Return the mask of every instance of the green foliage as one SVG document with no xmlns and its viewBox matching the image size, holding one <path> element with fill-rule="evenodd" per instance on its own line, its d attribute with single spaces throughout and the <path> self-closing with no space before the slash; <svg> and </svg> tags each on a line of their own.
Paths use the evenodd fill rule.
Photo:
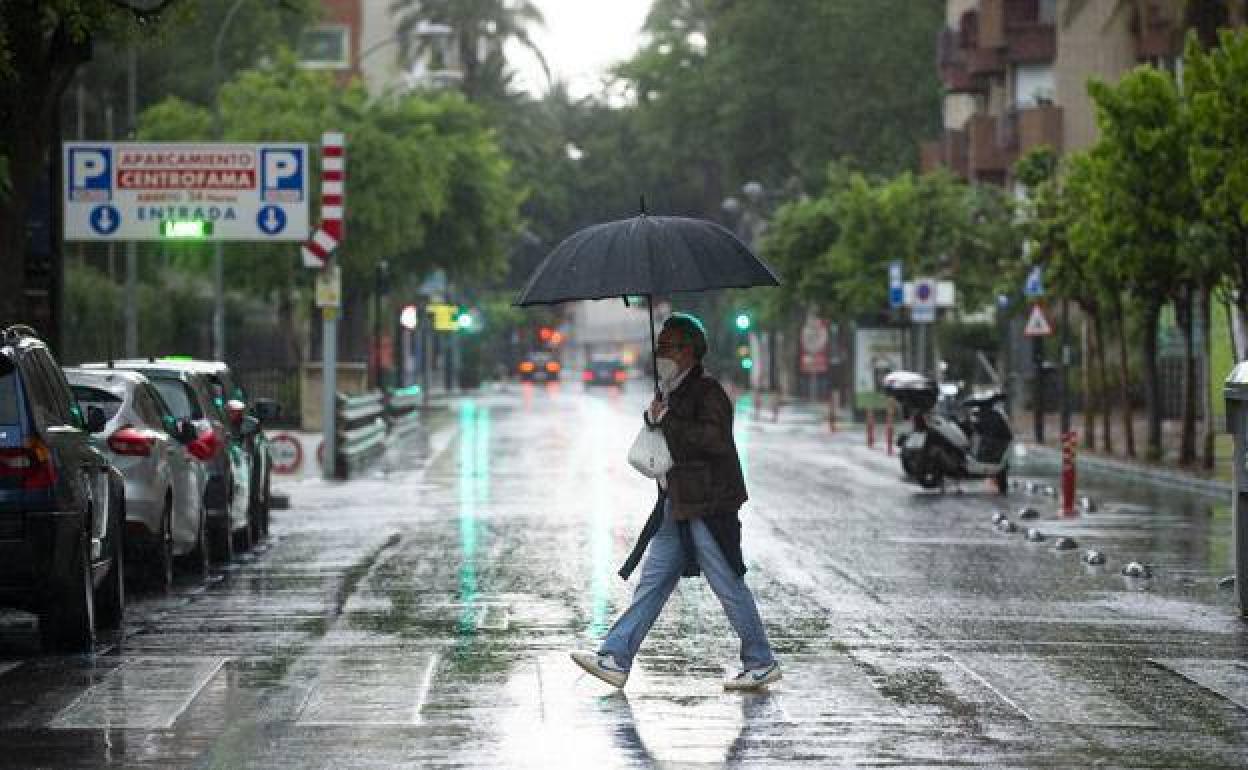
<svg viewBox="0 0 1248 770">
<path fill-rule="evenodd" d="M 326 73 L 298 68 L 291 53 L 285 52 L 267 69 L 246 71 L 221 89 L 221 137 L 228 141 L 297 141 L 316 147 L 324 130 L 342 130 L 348 137 L 348 170 L 346 238 L 338 256 L 347 280 L 357 283 L 367 281 L 379 259 L 388 259 L 393 273 L 415 285 L 431 267 L 444 266 L 455 276 L 478 278 L 500 272 L 515 222 L 519 197 L 508 181 L 508 166 L 480 111 L 455 94 L 415 95 L 371 102 L 359 83 L 342 88 Z M 249 268 L 237 272 L 245 286 L 263 294 L 308 280 L 291 244 L 227 246 L 237 260 L 245 255 Z M 140 135 L 144 140 L 204 140 L 210 138 L 211 116 L 203 109 L 172 99 L 143 112 Z M 182 265 L 203 265 L 203 247 L 191 246 L 181 256 Z"/>
<path fill-rule="evenodd" d="M 995 296 L 1000 264 L 1012 257 L 1017 247 L 1017 234 L 1011 226 L 1011 208 L 999 190 L 970 187 L 943 173 L 916 177 L 907 173 L 879 182 L 862 175 L 834 169 L 827 194 L 781 208 L 764 244 L 763 254 L 781 268 L 801 300 L 817 304 L 828 314 L 843 318 L 878 315 L 888 309 L 888 265 L 899 260 L 906 276 L 948 277 L 956 282 L 960 306 L 967 311 L 978 310 Z"/>
<path fill-rule="evenodd" d="M 1248 272 L 1241 267 L 1248 264 L 1248 131 L 1248 99 L 1245 95 L 1245 85 L 1248 81 L 1248 31 L 1222 32 L 1219 48 L 1204 52 L 1195 38 L 1189 38 L 1185 56 L 1184 84 L 1190 106 L 1192 134 L 1189 157 L 1192 176 L 1204 221 L 1219 240 L 1232 247 L 1240 267 L 1234 276 L 1242 288 L 1248 280 Z"/>
</svg>

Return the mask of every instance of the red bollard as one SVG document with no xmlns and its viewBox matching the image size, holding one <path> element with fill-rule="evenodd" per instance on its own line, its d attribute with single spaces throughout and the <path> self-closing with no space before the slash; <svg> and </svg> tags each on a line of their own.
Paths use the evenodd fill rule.
<svg viewBox="0 0 1248 770">
<path fill-rule="evenodd" d="M 1061 512 L 1063 516 L 1073 516 L 1076 479 L 1075 457 L 1077 442 L 1077 433 L 1073 430 L 1062 435 L 1061 501 Z"/>
<path fill-rule="evenodd" d="M 839 404 L 839 395 L 836 389 L 832 388 L 829 395 L 828 426 L 830 432 L 836 432 L 836 415 Z"/>
<path fill-rule="evenodd" d="M 886 451 L 889 456 L 894 455 L 894 410 L 891 401 L 886 408 Z"/>
<path fill-rule="evenodd" d="M 874 408 L 867 408 L 866 413 L 866 438 L 868 448 L 874 448 L 875 444 L 875 429 Z"/>
</svg>

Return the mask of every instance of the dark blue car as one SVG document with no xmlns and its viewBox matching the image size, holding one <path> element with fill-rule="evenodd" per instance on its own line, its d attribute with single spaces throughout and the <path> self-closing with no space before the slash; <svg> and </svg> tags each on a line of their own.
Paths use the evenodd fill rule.
<svg viewBox="0 0 1248 770">
<path fill-rule="evenodd" d="M 93 441 L 91 428 L 100 430 L 107 419 L 97 408 L 84 416 L 48 347 L 26 326 L 12 326 L 0 332 L 0 606 L 14 607 L 37 614 L 41 639 L 46 650 L 89 651 L 93 646 L 97 629 L 119 628 L 124 612 L 123 563 L 124 481 Z"/>
</svg>

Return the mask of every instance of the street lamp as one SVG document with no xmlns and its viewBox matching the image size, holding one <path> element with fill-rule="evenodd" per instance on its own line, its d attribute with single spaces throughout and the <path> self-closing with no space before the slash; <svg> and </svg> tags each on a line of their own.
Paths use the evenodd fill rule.
<svg viewBox="0 0 1248 770">
<path fill-rule="evenodd" d="M 223 241 L 216 239 L 214 245 L 214 304 L 212 321 L 213 335 L 213 358 L 220 361 L 225 359 L 225 326 Z M 213 103 L 213 138 L 220 142 L 223 132 L 220 105 L 220 90 L 223 78 L 221 68 L 221 50 L 228 30 L 241 7 L 246 0 L 236 0 L 227 12 L 214 40 L 212 60 L 212 70 L 216 93 Z"/>
</svg>

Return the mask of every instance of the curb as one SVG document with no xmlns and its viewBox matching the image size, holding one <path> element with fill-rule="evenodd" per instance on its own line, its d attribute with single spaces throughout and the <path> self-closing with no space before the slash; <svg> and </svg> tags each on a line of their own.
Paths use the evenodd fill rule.
<svg viewBox="0 0 1248 770">
<path fill-rule="evenodd" d="M 1091 456 L 1082 455 L 1077 457 L 1076 464 L 1079 471 L 1086 471 L 1092 474 L 1114 475 L 1170 487 L 1181 487 L 1210 496 L 1224 498 L 1232 494 L 1234 486 L 1229 482 L 1202 478 L 1181 472 L 1136 465 L 1131 463 Z M 1029 457 L 1056 464 L 1060 464 L 1061 454 L 1059 450 L 1045 446 L 1023 443 Z"/>
</svg>

